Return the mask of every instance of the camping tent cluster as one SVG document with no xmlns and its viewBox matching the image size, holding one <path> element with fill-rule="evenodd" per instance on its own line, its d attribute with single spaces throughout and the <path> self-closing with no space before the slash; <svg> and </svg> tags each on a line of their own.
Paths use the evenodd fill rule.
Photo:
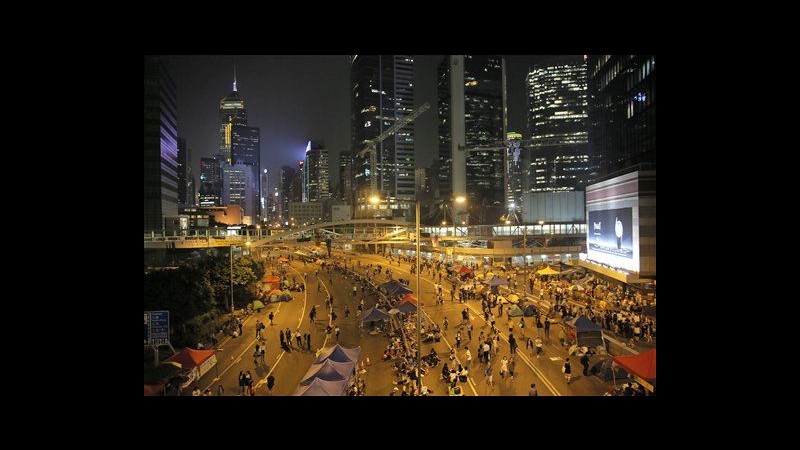
<svg viewBox="0 0 800 450">
<path fill-rule="evenodd" d="M 293 395 L 298 396 L 340 396 L 344 395 L 354 376 L 361 349 L 360 347 L 350 348 L 345 348 L 338 345 L 322 350 L 316 361 L 302 378 L 300 384 Z"/>
</svg>

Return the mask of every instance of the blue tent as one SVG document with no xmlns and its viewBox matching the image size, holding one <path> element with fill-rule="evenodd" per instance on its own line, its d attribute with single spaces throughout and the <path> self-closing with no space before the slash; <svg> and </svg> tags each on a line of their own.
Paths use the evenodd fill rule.
<svg viewBox="0 0 800 450">
<path fill-rule="evenodd" d="M 584 316 L 580 316 L 575 319 L 569 324 L 571 327 L 575 328 L 578 333 L 582 332 L 601 331 L 603 328 L 599 325 L 594 323 Z"/>
<path fill-rule="evenodd" d="M 315 378 L 311 383 L 305 386 L 299 386 L 293 395 L 298 396 L 342 396 L 344 393 L 349 382 L 345 380 L 333 381 L 327 381 L 317 378 Z"/>
<path fill-rule="evenodd" d="M 362 318 L 362 322 L 376 321 L 386 319 L 390 317 L 390 316 L 387 312 L 380 309 L 376 307 L 373 307 L 365 312 Z"/>
<path fill-rule="evenodd" d="M 417 308 L 415 304 L 409 301 L 405 301 L 400 303 L 397 307 L 397 309 L 404 313 L 410 313 L 414 312 L 418 309 Z"/>
<path fill-rule="evenodd" d="M 391 281 L 380 285 L 386 291 L 389 296 L 401 295 L 414 292 L 406 286 L 402 284 L 397 281 Z"/>
<path fill-rule="evenodd" d="M 335 346 L 324 349 L 314 363 L 320 363 L 325 360 L 329 359 L 335 362 L 355 362 L 357 361 L 361 351 L 361 347 L 349 348 L 344 348 L 337 344 Z"/>
<path fill-rule="evenodd" d="M 327 359 L 320 363 L 312 365 L 310 369 L 306 373 L 301 380 L 300 385 L 308 385 L 315 379 L 320 379 L 326 381 L 339 381 L 343 380 L 348 381 L 352 378 L 354 369 L 356 365 L 355 361 L 345 362 L 337 362 Z"/>
<path fill-rule="evenodd" d="M 508 281 L 507 281 L 502 278 L 498 276 L 495 276 L 488 282 L 489 286 L 495 287 L 493 286 L 509 285 Z"/>
</svg>

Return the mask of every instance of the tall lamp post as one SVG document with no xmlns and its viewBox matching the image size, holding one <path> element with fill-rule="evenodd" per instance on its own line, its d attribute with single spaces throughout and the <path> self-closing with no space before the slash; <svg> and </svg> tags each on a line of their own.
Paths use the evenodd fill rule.
<svg viewBox="0 0 800 450">
<path fill-rule="evenodd" d="M 376 220 L 378 206 L 380 203 L 380 199 L 377 195 L 373 195 L 369 198 L 369 202 L 374 205 L 376 209 L 375 213 L 373 217 L 376 221 L 375 223 L 374 221 L 373 235 L 374 239 L 377 233 L 377 218 Z M 375 254 L 379 253 L 378 252 L 378 245 L 376 241 L 375 246 Z"/>
<path fill-rule="evenodd" d="M 420 278 L 421 272 L 420 235 L 420 203 L 418 199 L 416 202 L 416 263 L 417 285 L 417 290 L 418 294 L 417 299 L 417 317 L 418 321 L 417 326 L 418 343 L 417 358 L 418 390 L 420 396 L 422 393 L 421 355 L 421 350 L 422 338 L 421 334 L 422 320 L 421 299 L 422 301 L 421 283 Z"/>
<path fill-rule="evenodd" d="M 233 249 L 234 245 L 232 243 L 230 246 L 230 284 L 231 304 L 230 302 L 231 310 L 231 314 L 235 313 L 234 312 L 233 288 Z"/>
</svg>

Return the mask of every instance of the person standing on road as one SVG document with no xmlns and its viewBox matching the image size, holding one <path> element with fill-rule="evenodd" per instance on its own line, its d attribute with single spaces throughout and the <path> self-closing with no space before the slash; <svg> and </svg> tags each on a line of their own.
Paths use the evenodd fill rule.
<svg viewBox="0 0 800 450">
<path fill-rule="evenodd" d="M 297 344 L 298 349 L 302 350 L 303 346 L 302 345 L 302 336 L 299 329 L 296 330 L 295 336 Z"/>
<path fill-rule="evenodd" d="M 340 330 L 339 326 L 337 325 L 335 329 L 336 342 L 338 343 L 339 342 Z"/>
<path fill-rule="evenodd" d="M 505 376 L 508 370 L 508 361 L 506 356 L 503 356 L 502 360 L 501 361 L 501 365 L 499 373 L 501 377 L 501 379 L 505 379 Z"/>
<path fill-rule="evenodd" d="M 449 323 L 446 317 L 445 317 L 442 324 L 443 326 L 444 331 L 447 331 Z"/>
<path fill-rule="evenodd" d="M 337 319 L 337 315 L 335 311 L 332 311 L 331 313 L 331 317 L 334 323 Z"/>
<path fill-rule="evenodd" d="M 583 369 L 583 374 L 584 376 L 588 376 L 589 364 L 590 363 L 589 356 L 585 353 L 584 353 L 580 360 L 581 365 L 582 363 Z"/>
<path fill-rule="evenodd" d="M 513 354 L 511 355 L 508 365 L 508 372 L 511 382 L 513 383 L 515 382 L 514 378 L 515 370 L 515 358 Z"/>
<path fill-rule="evenodd" d="M 530 388 L 531 386 L 531 388 L 528 393 L 528 396 L 538 396 L 538 391 L 535 385 L 535 383 L 531 383 Z"/>
<path fill-rule="evenodd" d="M 536 348 L 536 354 L 537 360 L 541 356 L 543 348 L 543 343 L 541 338 L 539 337 L 538 336 L 535 342 Z"/>
<path fill-rule="evenodd" d="M 456 337 L 456 348 L 459 349 L 460 349 L 461 337 L 461 335 L 460 331 L 458 331 Z"/>
<path fill-rule="evenodd" d="M 467 369 L 471 369 L 472 356 L 470 350 L 467 348 L 465 348 L 465 355 L 464 353 L 466 363 L 466 367 Z"/>
<path fill-rule="evenodd" d="M 285 338 L 287 346 L 287 347 L 291 348 L 292 346 L 292 334 L 289 328 L 287 327 L 285 331 Z"/>
<path fill-rule="evenodd" d="M 549 335 L 551 323 L 549 317 L 545 319 L 544 327 L 544 331 L 545 337 L 549 342 Z"/>
<path fill-rule="evenodd" d="M 270 322 L 270 326 L 273 326 L 274 312 L 271 311 L 268 317 Z"/>
<path fill-rule="evenodd" d="M 509 333 L 509 338 L 510 350 L 512 355 L 516 353 L 517 348 L 517 344 L 516 339 L 513 334 L 514 333 Z"/>
<path fill-rule="evenodd" d="M 487 364 L 485 371 L 485 377 L 486 383 L 490 388 L 490 392 L 493 391 L 493 379 L 492 381 L 493 375 L 493 370 L 491 365 Z"/>
<path fill-rule="evenodd" d="M 268 396 L 272 396 L 273 394 L 273 389 L 275 384 L 275 380 L 274 375 L 270 374 L 267 379 Z"/>
<path fill-rule="evenodd" d="M 346 319 L 348 318 L 350 314 L 350 310 L 349 305 L 347 305 L 344 310 L 345 318 Z M 355 290 L 355 287 L 354 288 Z"/>
<path fill-rule="evenodd" d="M 219 396 L 224 396 L 224 389 L 222 385 L 220 385 L 222 384 L 218 385 L 217 394 Z"/>
<path fill-rule="evenodd" d="M 562 373 L 564 373 L 567 383 L 568 384 L 570 383 L 571 375 L 571 365 L 569 357 L 567 357 L 562 368 Z"/>
<path fill-rule="evenodd" d="M 284 338 L 284 331 L 282 330 L 280 330 L 279 335 L 281 349 L 285 347 Z"/>
<path fill-rule="evenodd" d="M 528 337 L 526 341 L 526 351 L 528 351 L 530 356 L 533 356 L 534 346 L 532 338 Z"/>
</svg>

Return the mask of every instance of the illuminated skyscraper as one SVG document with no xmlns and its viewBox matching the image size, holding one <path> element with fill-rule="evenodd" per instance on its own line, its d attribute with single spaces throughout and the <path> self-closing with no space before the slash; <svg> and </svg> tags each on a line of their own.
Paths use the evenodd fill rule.
<svg viewBox="0 0 800 450">
<path fill-rule="evenodd" d="M 200 178 L 199 201 L 199 206 L 222 206 L 222 200 L 223 178 L 222 165 L 225 157 L 221 155 L 209 158 L 206 157 L 200 159 Z"/>
<path fill-rule="evenodd" d="M 233 91 L 220 101 L 219 112 L 220 121 L 219 138 L 219 153 L 225 156 L 226 162 L 230 165 L 231 159 L 233 126 L 247 126 L 247 113 L 244 107 L 244 102 L 237 90 L 237 83 L 234 69 Z"/>
<path fill-rule="evenodd" d="M 376 145 L 375 154 L 360 154 L 365 142 L 375 138 L 394 124 L 396 120 L 411 113 L 414 107 L 414 58 L 409 55 L 354 55 L 351 59 L 351 82 L 352 102 L 351 117 L 354 187 L 356 199 L 355 212 L 356 217 L 375 217 L 377 212 L 385 216 L 404 217 L 410 219 L 414 217 L 414 125 L 410 124 Z M 368 201 L 369 196 L 378 194 L 383 202 L 378 212 Z"/>
<path fill-rule="evenodd" d="M 587 78 L 586 65 L 584 60 L 533 66 L 526 79 L 528 95 L 528 123 L 531 139 L 548 145 L 527 148 L 528 192 L 534 192 L 582 190 L 598 174 L 598 158 L 588 145 L 587 116 Z"/>
<path fill-rule="evenodd" d="M 144 62 L 144 231 L 159 231 L 165 229 L 164 218 L 178 215 L 178 144 L 176 86 L 163 64 L 157 57 L 145 56 Z"/>
<path fill-rule="evenodd" d="M 330 198 L 329 161 L 328 151 L 325 147 L 324 142 L 309 140 L 306 148 L 304 170 L 305 168 L 304 179 L 305 201 L 318 202 Z"/>
<path fill-rule="evenodd" d="M 603 156 L 603 165 L 606 172 L 612 172 L 639 163 L 654 163 L 656 156 L 656 55 L 588 55 L 589 115 L 589 142 Z"/>
<path fill-rule="evenodd" d="M 178 154 L 177 158 L 178 168 L 178 200 L 179 206 L 193 205 L 195 201 L 195 191 L 194 178 L 191 166 L 191 150 L 188 146 L 185 139 L 178 137 Z"/>
<path fill-rule="evenodd" d="M 506 117 L 506 97 L 504 60 L 499 56 L 475 55 L 464 55 L 463 66 L 457 70 L 464 70 L 464 108 L 465 144 L 467 148 L 496 146 L 505 139 Z M 466 157 L 466 186 L 470 216 L 482 223 L 495 222 L 504 211 L 504 171 L 502 150 L 486 151 L 470 151 Z M 451 92 L 450 57 L 445 57 L 439 65 L 437 82 L 439 127 L 439 162 L 440 168 L 438 176 L 440 196 L 446 199 L 451 196 L 451 121 L 450 98 Z"/>
</svg>

